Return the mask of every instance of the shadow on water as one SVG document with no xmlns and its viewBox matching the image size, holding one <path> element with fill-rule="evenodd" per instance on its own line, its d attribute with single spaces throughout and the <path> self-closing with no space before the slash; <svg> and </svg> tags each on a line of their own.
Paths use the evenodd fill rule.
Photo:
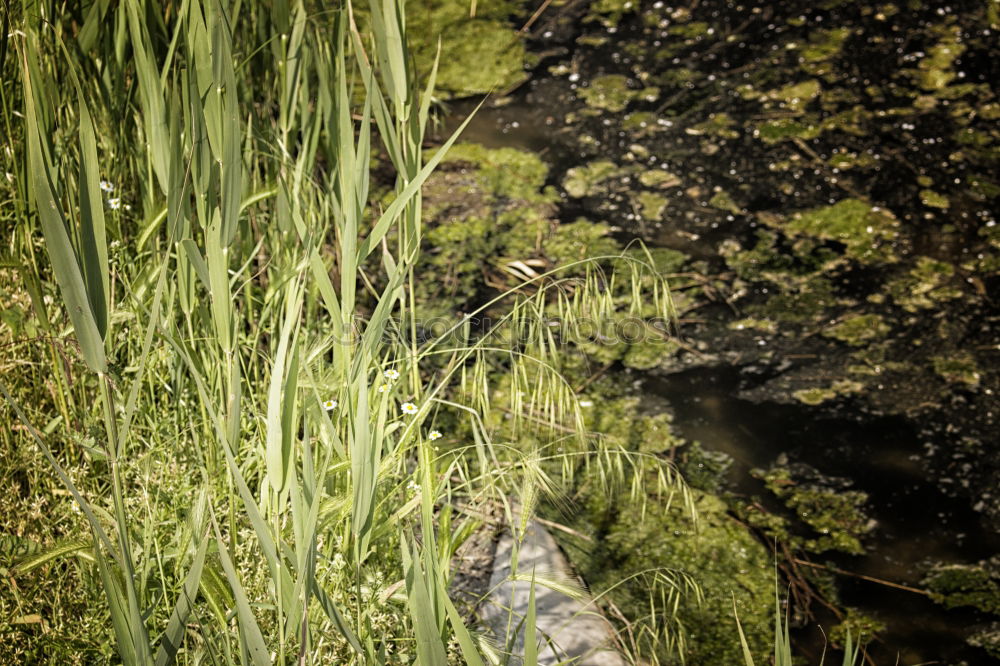
<svg viewBox="0 0 1000 666">
<path fill-rule="evenodd" d="M 790 462 L 808 464 L 829 475 L 851 479 L 854 488 L 869 493 L 870 515 L 878 524 L 867 540 L 869 551 L 865 556 L 842 555 L 830 558 L 833 565 L 854 573 L 917 587 L 930 562 L 975 562 L 1000 550 L 1000 538 L 986 527 L 966 501 L 949 497 L 935 484 L 927 480 L 918 439 L 911 424 L 897 417 L 861 421 L 823 416 L 804 406 L 753 403 L 735 397 L 741 385 L 738 369 L 725 367 L 648 377 L 642 385 L 653 408 L 657 402 L 675 415 L 675 430 L 686 439 L 700 441 L 709 448 L 725 452 L 735 460 L 728 479 L 731 491 L 751 497 L 768 494 L 762 483 L 748 473 L 755 467 L 767 467 L 783 454 Z M 972 611 L 946 610 L 921 595 L 842 575 L 838 580 L 843 601 L 886 622 L 887 630 L 880 635 L 881 641 L 869 649 L 878 664 L 899 664 L 952 663 L 963 658 L 970 664 L 983 663 L 984 653 L 968 649 L 962 641 L 968 626 L 986 619 Z M 817 630 L 804 630 L 801 637 L 804 642 L 822 645 L 822 634 Z"/>
</svg>

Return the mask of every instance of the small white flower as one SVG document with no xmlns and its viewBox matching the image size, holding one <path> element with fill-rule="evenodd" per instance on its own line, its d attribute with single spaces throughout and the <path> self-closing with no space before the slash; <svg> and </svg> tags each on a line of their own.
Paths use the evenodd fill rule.
<svg viewBox="0 0 1000 666">
<path fill-rule="evenodd" d="M 327 400 L 322 403 L 323 408 L 327 411 L 331 411 L 335 409 L 338 405 L 338 401 L 330 399 L 332 400 Z"/>
<path fill-rule="evenodd" d="M 344 558 L 342 554 L 338 552 L 334 556 L 332 560 L 332 564 L 334 568 L 339 569 L 343 568 L 346 563 Z"/>
<path fill-rule="evenodd" d="M 412 479 L 410 479 L 407 485 L 407 489 L 415 493 L 419 493 L 422 487 Z"/>
<path fill-rule="evenodd" d="M 404 414 L 408 415 L 412 415 L 418 413 L 418 407 L 414 403 L 410 402 L 406 402 L 401 405 L 401 410 Z"/>
<path fill-rule="evenodd" d="M 583 399 L 579 401 L 579 406 L 583 408 L 589 408 L 593 406 L 594 404 L 592 400 L 587 399 Z"/>
<path fill-rule="evenodd" d="M 387 384 L 382 384 L 377 389 L 378 393 L 384 393 L 388 391 L 389 389 L 389 385 Z"/>
<path fill-rule="evenodd" d="M 434 430 L 429 433 L 428 438 L 432 441 L 436 440 L 442 437 L 443 436 L 441 432 L 437 430 Z"/>
<path fill-rule="evenodd" d="M 114 185 L 108 181 L 104 180 L 100 180 L 100 189 L 105 192 L 109 193 L 115 190 Z"/>
<path fill-rule="evenodd" d="M 116 197 L 115 198 L 111 198 L 107 200 L 107 206 L 113 210 L 118 210 L 121 206 L 121 199 Z"/>
<path fill-rule="evenodd" d="M 395 380 L 399 378 L 400 374 L 397 370 L 393 369 L 389 369 L 384 371 L 384 377 L 391 381 Z"/>
</svg>

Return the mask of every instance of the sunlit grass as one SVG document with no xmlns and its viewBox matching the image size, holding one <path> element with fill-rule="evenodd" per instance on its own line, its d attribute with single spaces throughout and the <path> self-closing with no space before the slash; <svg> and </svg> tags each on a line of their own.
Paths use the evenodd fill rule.
<svg viewBox="0 0 1000 666">
<path fill-rule="evenodd" d="M 58 634 L 18 648 L 12 657 L 120 661 L 125 664 L 210 663 L 489 663 L 505 652 L 467 624 L 447 594 L 455 551 L 480 522 L 474 509 L 491 502 L 503 506 L 509 523 L 540 496 L 554 497 L 580 464 L 597 464 L 607 483 L 630 483 L 636 495 L 646 493 L 639 471 L 656 465 L 659 491 L 689 498 L 670 465 L 623 452 L 583 428 L 575 393 L 560 373 L 560 346 L 548 323 L 645 307 L 666 320 L 673 314 L 666 286 L 648 262 L 633 256 L 596 258 L 547 273 L 496 299 L 507 312 L 492 331 L 472 333 L 468 317 L 430 342 L 418 336 L 414 270 L 424 236 L 420 188 L 456 137 L 425 155 L 424 134 L 431 111 L 435 72 L 414 72 L 407 51 L 402 2 L 373 3 L 356 22 L 350 9 L 310 14 L 302 3 L 269 7 L 190 0 L 180 4 L 128 1 L 116 5 L 96 1 L 78 18 L 51 2 L 24 3 L 3 39 L 4 186 L 5 287 L 21 304 L 22 319 L 6 319 L 3 403 L 13 424 L 0 441 L 26 479 L 28 496 L 72 498 L 79 515 L 59 505 L 50 524 L 20 523 L 20 531 L 49 545 L 17 554 L 19 576 L 42 575 L 56 565 L 74 572 L 52 603 L 68 598 L 74 610 L 59 620 Z M 498 368 L 505 377 L 510 424 L 501 431 L 488 426 Z M 445 413 L 470 440 L 437 450 L 432 433 Z M 375 162 L 392 167 L 391 183 L 375 182 Z M 11 612 L 31 603 L 15 593 Z"/>
</svg>

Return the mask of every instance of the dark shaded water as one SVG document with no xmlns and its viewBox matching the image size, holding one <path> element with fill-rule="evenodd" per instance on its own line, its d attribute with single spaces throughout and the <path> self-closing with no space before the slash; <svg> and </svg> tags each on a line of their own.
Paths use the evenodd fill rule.
<svg viewBox="0 0 1000 666">
<path fill-rule="evenodd" d="M 826 474 L 852 479 L 855 488 L 869 493 L 870 514 L 878 523 L 867 542 L 871 549 L 864 557 L 842 555 L 831 558 L 839 568 L 879 579 L 917 586 L 931 561 L 968 562 L 986 558 L 1000 550 L 1000 539 L 964 501 L 945 495 L 927 476 L 920 459 L 921 451 L 911 425 L 901 418 L 887 418 L 863 422 L 819 416 L 812 410 L 796 406 L 752 403 L 734 397 L 741 384 L 738 371 L 732 368 L 696 370 L 662 377 L 649 377 L 642 383 L 651 405 L 672 411 L 678 434 L 729 454 L 735 461 L 729 477 L 732 491 L 747 496 L 767 495 L 762 483 L 748 474 L 753 467 L 767 467 L 784 453 L 791 462 L 807 463 Z M 889 626 L 870 651 L 879 664 L 900 664 L 951 663 L 963 658 L 971 664 L 988 662 L 982 652 L 967 648 L 963 641 L 967 626 L 986 619 L 975 612 L 947 611 L 923 596 L 847 576 L 839 576 L 844 603 L 874 614 Z M 801 633 L 805 642 L 822 645 L 822 634 L 806 631 Z"/>
</svg>

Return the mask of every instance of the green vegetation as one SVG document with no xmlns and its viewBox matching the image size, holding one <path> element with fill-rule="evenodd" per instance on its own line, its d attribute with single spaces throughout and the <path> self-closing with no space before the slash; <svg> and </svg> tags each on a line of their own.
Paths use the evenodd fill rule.
<svg viewBox="0 0 1000 666">
<path fill-rule="evenodd" d="M 844 245 L 846 255 L 860 262 L 890 261 L 893 255 L 890 243 L 898 236 L 898 222 L 890 212 L 856 199 L 845 199 L 833 205 L 797 213 L 787 220 L 774 220 L 765 216 L 764 221 L 793 235 L 801 235 L 828 241 L 835 241 Z"/>
<path fill-rule="evenodd" d="M 773 664 L 792 665 L 789 625 L 808 626 L 816 602 L 839 618 L 827 636 L 854 663 L 854 636 L 866 640 L 885 625 L 838 600 L 831 554 L 864 555 L 873 534 L 866 494 L 782 458 L 755 474 L 764 499 L 727 493 L 731 457 L 678 435 L 650 378 L 685 368 L 740 367 L 741 395 L 809 413 L 926 414 L 950 404 L 924 432 L 941 431 L 939 476 L 983 495 L 975 510 L 997 517 L 986 424 L 997 382 L 985 329 L 1000 261 L 1000 227 L 996 226 L 997 94 L 976 72 L 993 53 L 980 28 L 998 23 L 993 5 L 931 16 L 927 6 L 825 2 L 800 13 L 708 2 L 683 7 L 619 0 L 531 5 L 520 0 L 323 6 L 304 0 L 263 3 L 30 0 L 2 5 L 0 40 L 0 221 L 6 241 L 0 251 L 0 411 L 9 427 L 0 432 L 0 573 L 0 663 L 205 663 L 504 664 L 518 661 L 512 635 L 494 636 L 474 620 L 475 600 L 461 595 L 465 546 L 533 511 L 557 523 L 555 534 L 618 631 L 618 646 L 635 664 L 751 664 L 773 649 Z M 492 92 L 514 146 L 551 134 L 555 150 L 539 153 L 427 138 L 447 100 Z M 924 583 L 941 604 L 998 614 L 996 565 L 936 566 Z M 969 631 L 968 642 L 1000 657 L 999 623 Z M 553 76 L 523 96 L 505 97 L 542 61 Z M 906 49 L 886 36 L 906 16 Z M 521 571 L 538 585 L 560 586 L 545 573 Z M 627 242 L 636 234 L 678 250 Z"/>
<path fill-rule="evenodd" d="M 875 314 L 867 314 L 863 315 L 853 315 L 837 323 L 823 332 L 823 335 L 842 341 L 851 346 L 862 346 L 886 336 L 890 332 L 890 327 L 884 320 L 882 316 Z"/>
<path fill-rule="evenodd" d="M 627 77 L 620 75 L 605 75 L 593 78 L 587 87 L 581 87 L 577 92 L 589 107 L 614 112 L 622 111 L 634 100 L 655 101 L 659 94 L 659 89 L 655 87 L 631 88 Z"/>
<path fill-rule="evenodd" d="M 4 45 L 4 121 L 11 130 L 4 157 L 7 238 L 3 288 L 15 307 L 4 315 L 3 409 L 9 423 L 0 440 L 6 508 L 2 524 L 3 572 L 18 582 L 1 596 L 3 660 L 20 663 L 376 663 L 481 663 L 488 646 L 448 598 L 453 554 L 479 525 L 486 506 L 509 507 L 508 498 L 557 497 L 571 466 L 605 459 L 609 483 L 631 476 L 628 453 L 583 429 L 576 394 L 558 369 L 560 351 L 549 343 L 545 321 L 556 316 L 573 328 L 579 316 L 671 316 L 667 287 L 641 252 L 605 258 L 599 268 L 580 228 L 554 229 L 546 213 L 528 207 L 505 223 L 521 233 L 504 241 L 513 254 L 544 229 L 550 238 L 547 269 L 522 272 L 492 304 L 504 303 L 493 328 L 472 334 L 468 317 L 428 340 L 418 328 L 436 267 L 420 246 L 470 241 L 444 222 L 427 230 L 421 190 L 455 139 L 428 156 L 422 152 L 435 71 L 419 82 L 404 50 L 402 3 L 374 4 L 366 16 L 371 34 L 356 33 L 344 11 L 311 16 L 301 3 L 266 12 L 254 5 L 230 16 L 219 4 L 193 1 L 168 9 L 153 3 L 94 4 L 83 22 L 39 2 L 27 7 Z M 477 162 L 486 206 L 546 205 L 553 195 L 537 189 L 546 170 L 529 155 L 458 148 L 447 165 Z M 668 463 L 659 461 L 658 492 L 667 498 L 683 487 Z M 606 228 L 591 224 L 589 237 L 607 247 Z M 637 299 L 600 297 L 610 286 Z M 503 341 L 514 333 L 519 353 Z"/>
</svg>

